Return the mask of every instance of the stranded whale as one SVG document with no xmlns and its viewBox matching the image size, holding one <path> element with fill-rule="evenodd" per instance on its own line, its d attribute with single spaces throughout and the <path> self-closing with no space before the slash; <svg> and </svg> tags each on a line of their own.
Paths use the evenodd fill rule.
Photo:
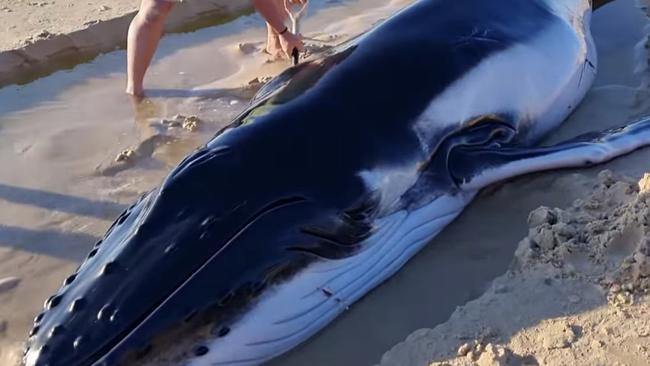
<svg viewBox="0 0 650 366">
<path fill-rule="evenodd" d="M 586 135 L 555 146 L 535 147 L 535 142 L 558 126 L 581 101 L 596 74 L 597 62 L 589 27 L 591 8 L 590 0 L 420 0 L 365 34 L 330 51 L 325 55 L 285 71 L 261 90 L 245 112 L 210 141 L 182 161 L 159 186 L 122 214 L 80 267 L 45 304 L 45 311 L 36 317 L 22 363 L 29 366 L 69 366 L 116 365 L 160 355 L 172 365 L 256 365 L 279 355 L 310 337 L 396 271 L 459 214 L 481 188 L 499 180 L 534 171 L 600 163 L 650 143 L 650 120 L 642 120 L 622 128 Z"/>
</svg>

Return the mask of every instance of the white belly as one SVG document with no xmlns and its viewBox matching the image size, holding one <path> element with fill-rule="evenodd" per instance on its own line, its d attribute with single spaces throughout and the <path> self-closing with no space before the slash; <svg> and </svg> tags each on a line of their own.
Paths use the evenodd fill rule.
<svg viewBox="0 0 650 366">
<path fill-rule="evenodd" d="M 364 251 L 346 259 L 336 260 L 324 260 L 311 265 L 286 283 L 268 291 L 240 321 L 232 325 L 230 333 L 225 337 L 213 340 L 208 346 L 213 351 L 187 364 L 193 366 L 222 365 L 258 365 L 287 351 L 305 340 L 325 326 L 365 294 L 391 276 L 457 216 L 476 194 L 472 191 L 452 196 L 441 196 L 427 205 L 412 212 L 400 211 L 378 221 L 376 232 L 364 242 Z"/>
</svg>

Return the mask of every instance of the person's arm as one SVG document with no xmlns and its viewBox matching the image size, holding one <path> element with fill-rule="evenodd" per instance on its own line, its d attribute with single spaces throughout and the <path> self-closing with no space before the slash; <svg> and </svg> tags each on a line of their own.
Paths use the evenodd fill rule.
<svg viewBox="0 0 650 366">
<path fill-rule="evenodd" d="M 284 22 L 286 17 L 279 13 L 277 8 L 271 0 L 252 0 L 252 2 L 257 11 L 261 14 L 270 25 L 278 34 L 282 48 L 289 59 L 294 49 L 302 49 L 303 45 L 302 40 L 300 35 L 295 35 L 289 31 Z"/>
<path fill-rule="evenodd" d="M 285 25 L 284 21 L 285 17 L 278 13 L 278 10 L 272 0 L 251 0 L 254 6 L 258 13 L 260 13 L 276 32 L 279 33 L 285 29 Z"/>
</svg>

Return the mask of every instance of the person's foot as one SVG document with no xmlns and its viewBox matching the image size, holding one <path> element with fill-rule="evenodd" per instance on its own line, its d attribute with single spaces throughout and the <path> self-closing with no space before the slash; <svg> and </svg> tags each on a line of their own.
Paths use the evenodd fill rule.
<svg viewBox="0 0 650 366">
<path fill-rule="evenodd" d="M 271 56 L 275 60 L 284 58 L 284 53 L 282 49 L 279 37 L 277 34 L 269 34 L 267 37 L 267 44 L 264 52 Z"/>
<path fill-rule="evenodd" d="M 125 90 L 125 93 L 135 98 L 140 99 L 144 97 L 144 92 L 142 88 L 136 88 L 132 85 L 128 84 Z"/>
</svg>

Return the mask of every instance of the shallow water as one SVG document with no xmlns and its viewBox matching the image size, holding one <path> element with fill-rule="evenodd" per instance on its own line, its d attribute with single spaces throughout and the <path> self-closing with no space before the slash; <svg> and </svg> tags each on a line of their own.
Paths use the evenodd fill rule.
<svg viewBox="0 0 650 366">
<path fill-rule="evenodd" d="M 153 98 L 136 109 L 122 92 L 124 77 L 124 51 L 113 52 L 69 71 L 57 73 L 24 86 L 0 89 L 0 163 L 5 169 L 0 170 L 0 278 L 17 275 L 23 280 L 14 292 L 0 294 L 0 321 L 8 321 L 8 328 L 0 334 L 0 365 L 13 358 L 43 300 L 76 265 L 117 214 L 138 195 L 156 185 L 174 164 L 240 111 L 249 92 L 238 87 L 255 76 L 274 74 L 286 66 L 280 63 L 266 64 L 262 55 L 254 52 L 264 34 L 260 18 L 252 16 L 221 26 L 165 38 L 147 80 Z M 549 173 L 526 177 L 488 190 L 458 219 L 391 280 L 364 298 L 324 331 L 272 365 L 362 365 L 377 362 L 382 353 L 416 329 L 444 322 L 456 307 L 480 295 L 487 284 L 507 268 L 518 240 L 525 236 L 527 212 L 540 205 L 564 206 L 585 193 L 597 169 Z M 641 38 L 645 19 L 632 0 L 619 0 L 595 15 L 593 27 L 601 62 L 596 86 L 576 113 L 552 139 L 563 139 L 578 132 L 623 123 L 631 113 L 650 112 L 642 103 L 632 104 L 641 77 L 631 72 L 636 67 L 633 47 Z M 315 12 L 328 23 L 311 23 L 311 32 L 320 29 L 325 33 L 355 33 L 373 22 L 357 19 L 352 15 L 368 16 L 368 8 L 383 6 L 387 1 L 363 0 L 320 7 Z M 200 132 L 162 131 L 149 125 L 177 113 L 196 114 L 206 121 Z M 636 175 L 642 171 L 649 154 L 645 151 L 607 165 Z M 113 159 L 122 149 L 140 147 L 143 155 L 126 169 L 114 168 Z M 252 44 L 242 52 L 235 46 L 243 40 Z"/>
</svg>

